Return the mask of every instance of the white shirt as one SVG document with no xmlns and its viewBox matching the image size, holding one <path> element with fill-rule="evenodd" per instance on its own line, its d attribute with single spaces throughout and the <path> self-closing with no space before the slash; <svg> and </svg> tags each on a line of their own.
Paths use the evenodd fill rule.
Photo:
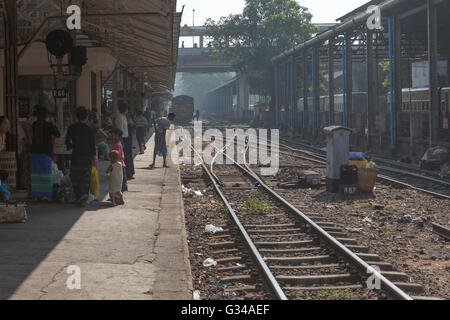
<svg viewBox="0 0 450 320">
<path fill-rule="evenodd" d="M 116 193 L 121 191 L 122 187 L 123 173 L 122 166 L 121 162 L 117 162 L 113 164 L 112 165 L 112 171 L 110 175 L 109 186 L 109 192 L 112 193 Z"/>
<path fill-rule="evenodd" d="M 122 114 L 119 114 L 116 119 L 116 123 L 115 126 L 123 132 L 123 138 L 128 138 L 129 135 L 128 130 L 128 124 L 127 117 Z"/>
</svg>

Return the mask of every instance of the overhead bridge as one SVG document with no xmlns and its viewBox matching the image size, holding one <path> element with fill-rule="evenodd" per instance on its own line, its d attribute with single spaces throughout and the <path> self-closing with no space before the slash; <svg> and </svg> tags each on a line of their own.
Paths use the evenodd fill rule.
<svg viewBox="0 0 450 320">
<path fill-rule="evenodd" d="M 214 48 L 204 46 L 204 39 L 206 32 L 206 27 L 200 26 L 188 27 L 186 26 L 181 28 L 180 39 L 181 47 L 178 51 L 178 55 L 177 72 L 204 73 L 208 73 L 231 72 L 235 71 L 229 63 L 217 57 L 214 53 Z M 184 43 L 183 38 L 187 37 L 196 37 L 198 43 L 195 43 L 194 47 L 184 47 Z M 319 32 L 322 32 L 335 25 L 334 23 L 325 23 L 321 24 L 314 24 L 319 30 Z"/>
</svg>

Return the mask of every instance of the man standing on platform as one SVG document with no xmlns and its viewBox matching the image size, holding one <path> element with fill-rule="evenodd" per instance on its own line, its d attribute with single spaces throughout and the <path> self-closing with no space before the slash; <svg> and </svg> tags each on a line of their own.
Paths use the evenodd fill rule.
<svg viewBox="0 0 450 320">
<path fill-rule="evenodd" d="M 95 144 L 96 134 L 95 130 L 89 125 L 89 113 L 87 109 L 83 107 L 79 107 L 76 112 L 78 122 L 69 127 L 66 137 L 66 141 L 67 150 L 72 150 L 71 166 L 70 177 L 78 204 L 82 207 L 85 207 L 89 197 L 90 189 L 90 184 L 92 168 L 95 162 L 96 156 L 96 148 Z"/>
<path fill-rule="evenodd" d="M 170 113 L 167 118 L 163 117 L 158 118 L 154 123 L 155 135 L 155 144 L 153 158 L 153 163 L 148 168 L 153 169 L 155 165 L 156 156 L 163 157 L 163 165 L 165 168 L 169 168 L 167 164 L 167 159 L 168 151 L 166 139 L 166 133 L 169 128 L 170 130 L 171 123 L 175 118 L 176 115 L 174 113 Z"/>
<path fill-rule="evenodd" d="M 133 142 L 129 134 L 127 116 L 129 110 L 128 105 L 124 104 L 120 104 L 119 109 L 120 113 L 116 119 L 115 127 L 121 130 L 123 134 L 123 138 L 125 161 L 127 180 L 133 179 L 134 173 L 133 152 L 132 150 Z"/>
</svg>

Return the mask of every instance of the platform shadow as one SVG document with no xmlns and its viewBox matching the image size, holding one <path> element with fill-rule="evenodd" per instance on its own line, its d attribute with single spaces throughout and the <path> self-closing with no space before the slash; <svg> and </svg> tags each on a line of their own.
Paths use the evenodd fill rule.
<svg viewBox="0 0 450 320">
<path fill-rule="evenodd" d="M 101 191 L 99 201 L 95 201 L 85 208 L 80 208 L 73 204 L 42 203 L 30 201 L 27 205 L 28 221 L 24 223 L 14 224 L 0 224 L 0 300 L 10 299 L 24 282 L 61 242 L 69 232 L 84 214 L 113 207 L 110 203 L 106 201 L 108 194 L 108 184 L 105 173 L 110 162 L 99 160 L 99 172 Z M 133 149 L 133 158 L 140 154 Z M 146 143 L 151 139 L 152 133 L 146 137 Z M 71 260 L 61 263 L 70 264 Z M 134 138 L 134 145 L 137 146 L 137 142 Z M 50 275 L 48 281 L 53 280 Z M 37 288 L 33 288 L 34 293 Z"/>
</svg>

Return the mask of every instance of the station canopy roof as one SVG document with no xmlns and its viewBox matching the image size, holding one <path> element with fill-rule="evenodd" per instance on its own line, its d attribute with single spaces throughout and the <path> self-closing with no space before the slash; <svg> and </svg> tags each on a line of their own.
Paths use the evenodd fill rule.
<svg viewBox="0 0 450 320">
<path fill-rule="evenodd" d="M 19 44 L 25 44 L 41 26 L 47 18 L 51 18 L 41 35 L 35 41 L 44 41 L 49 31 L 56 28 L 65 29 L 67 15 L 66 10 L 69 5 L 80 5 L 82 18 L 81 31 L 77 31 L 77 44 L 89 47 L 96 47 L 100 46 L 110 48 L 114 57 L 118 60 L 121 67 L 128 68 L 129 72 L 136 74 L 143 81 L 153 85 L 161 85 L 169 89 L 173 88 L 175 79 L 181 17 L 182 13 L 176 13 L 177 0 L 67 0 L 18 0 L 18 38 Z M 58 19 L 52 19 L 62 15 L 66 17 Z M 2 29 L 0 37 L 5 37 Z"/>
</svg>

